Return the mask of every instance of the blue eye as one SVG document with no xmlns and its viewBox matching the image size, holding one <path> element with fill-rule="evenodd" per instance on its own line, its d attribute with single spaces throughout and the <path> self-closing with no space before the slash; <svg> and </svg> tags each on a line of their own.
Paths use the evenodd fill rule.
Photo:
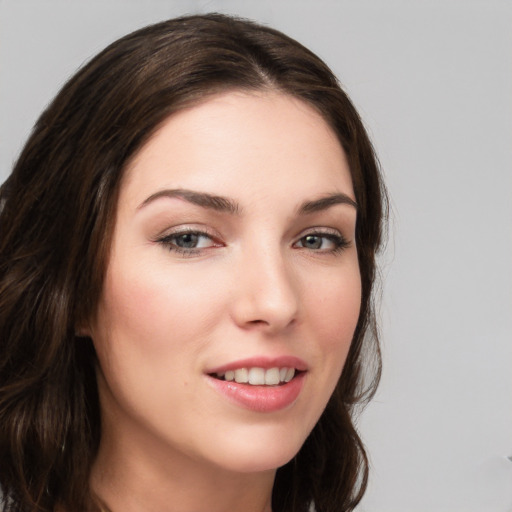
<svg viewBox="0 0 512 512">
<path fill-rule="evenodd" d="M 183 254 L 195 254 L 206 248 L 217 246 L 214 240 L 206 233 L 198 231 L 182 231 L 184 232 L 173 233 L 162 238 L 156 241 L 167 247 L 168 250 Z"/>
<path fill-rule="evenodd" d="M 327 239 L 323 236 L 313 235 L 308 235 L 299 240 L 303 247 L 310 249 L 319 249 L 326 248 L 325 243 L 327 240 L 327 245 L 332 244 L 332 241 Z"/>
<path fill-rule="evenodd" d="M 348 246 L 350 244 L 341 235 L 332 233 L 311 233 L 302 237 L 296 242 L 295 246 L 301 248 L 308 249 L 313 251 L 334 253 L 340 251 Z"/>
<path fill-rule="evenodd" d="M 173 239 L 174 244 L 178 247 L 186 249 L 198 248 L 201 240 L 207 237 L 198 233 L 194 233 L 186 233 L 174 236 Z"/>
</svg>

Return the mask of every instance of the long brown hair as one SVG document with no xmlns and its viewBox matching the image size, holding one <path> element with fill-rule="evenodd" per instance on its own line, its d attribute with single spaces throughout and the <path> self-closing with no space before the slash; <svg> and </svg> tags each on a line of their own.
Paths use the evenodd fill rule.
<svg viewBox="0 0 512 512">
<path fill-rule="evenodd" d="M 325 412 L 295 458 L 277 471 L 272 502 L 275 512 L 306 512 L 313 503 L 317 512 L 351 511 L 360 500 L 367 484 L 368 463 L 364 448 L 353 424 L 354 406 L 373 395 L 381 369 L 372 295 L 376 273 L 375 255 L 379 248 L 386 207 L 385 194 L 374 151 L 357 112 L 328 67 L 310 51 L 278 31 L 236 18 L 215 14 L 174 19 L 141 29 L 113 43 L 71 78 L 38 121 L 8 180 L 0 190 L 0 483 L 4 494 L 0 507 L 4 511 L 53 511 L 58 507 L 70 511 L 95 510 L 88 486 L 89 471 L 97 452 L 100 436 L 100 415 L 95 375 L 95 354 L 89 339 L 78 337 L 74 327 L 94 315 L 102 286 L 111 239 L 120 181 L 127 163 L 169 115 L 221 91 L 272 89 L 297 97 L 316 108 L 336 133 L 348 159 L 358 206 L 356 237 L 362 284 L 361 312 L 345 368 Z"/>
</svg>

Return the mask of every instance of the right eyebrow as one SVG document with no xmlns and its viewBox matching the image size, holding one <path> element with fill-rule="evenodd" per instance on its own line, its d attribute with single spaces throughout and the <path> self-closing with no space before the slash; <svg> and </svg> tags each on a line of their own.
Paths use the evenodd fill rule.
<svg viewBox="0 0 512 512">
<path fill-rule="evenodd" d="M 242 211 L 240 205 L 235 201 L 229 198 L 213 195 L 207 193 L 194 191 L 185 189 L 164 189 L 154 193 L 144 200 L 138 207 L 139 210 L 152 202 L 162 197 L 173 198 L 179 198 L 193 204 L 207 209 L 211 209 L 219 212 L 223 212 L 233 214 L 238 214 Z"/>
</svg>

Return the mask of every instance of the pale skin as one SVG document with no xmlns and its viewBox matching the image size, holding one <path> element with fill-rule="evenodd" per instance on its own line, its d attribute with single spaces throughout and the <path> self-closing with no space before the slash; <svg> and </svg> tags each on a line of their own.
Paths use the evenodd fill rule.
<svg viewBox="0 0 512 512">
<path fill-rule="evenodd" d="M 356 206 L 350 174 L 344 153 L 331 128 L 313 108 L 298 100 L 277 92 L 227 92 L 170 117 L 130 163 L 123 177 L 112 244 L 103 292 L 96 315 L 83 329 L 93 340 L 99 359 L 98 382 L 103 420 L 101 447 L 91 475 L 91 487 L 112 512 L 223 512 L 242 509 L 246 512 L 270 512 L 272 488 L 276 470 L 296 454 L 320 416 L 340 376 L 359 315 L 361 288 L 355 236 Z M 287 356 L 298 358 L 306 364 L 301 391 L 291 403 L 275 411 L 258 412 L 233 402 L 212 386 L 211 368 L 251 357 L 277 358 Z"/>
</svg>

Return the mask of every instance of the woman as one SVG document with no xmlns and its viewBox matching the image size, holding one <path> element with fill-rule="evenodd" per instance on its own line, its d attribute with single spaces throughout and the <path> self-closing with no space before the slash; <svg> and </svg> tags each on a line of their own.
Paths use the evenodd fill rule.
<svg viewBox="0 0 512 512">
<path fill-rule="evenodd" d="M 1 189 L 0 354 L 0 481 L 4 494 L 3 511 L 152 510 L 229 510 L 289 512 L 352 510 L 364 494 L 368 470 L 366 454 L 353 425 L 354 406 L 373 395 L 379 376 L 379 355 L 372 304 L 376 252 L 380 246 L 385 196 L 373 150 L 358 115 L 328 68 L 311 52 L 277 31 L 220 14 L 175 19 L 137 31 L 112 44 L 73 77 L 41 116 L 12 173 Z"/>
</svg>

